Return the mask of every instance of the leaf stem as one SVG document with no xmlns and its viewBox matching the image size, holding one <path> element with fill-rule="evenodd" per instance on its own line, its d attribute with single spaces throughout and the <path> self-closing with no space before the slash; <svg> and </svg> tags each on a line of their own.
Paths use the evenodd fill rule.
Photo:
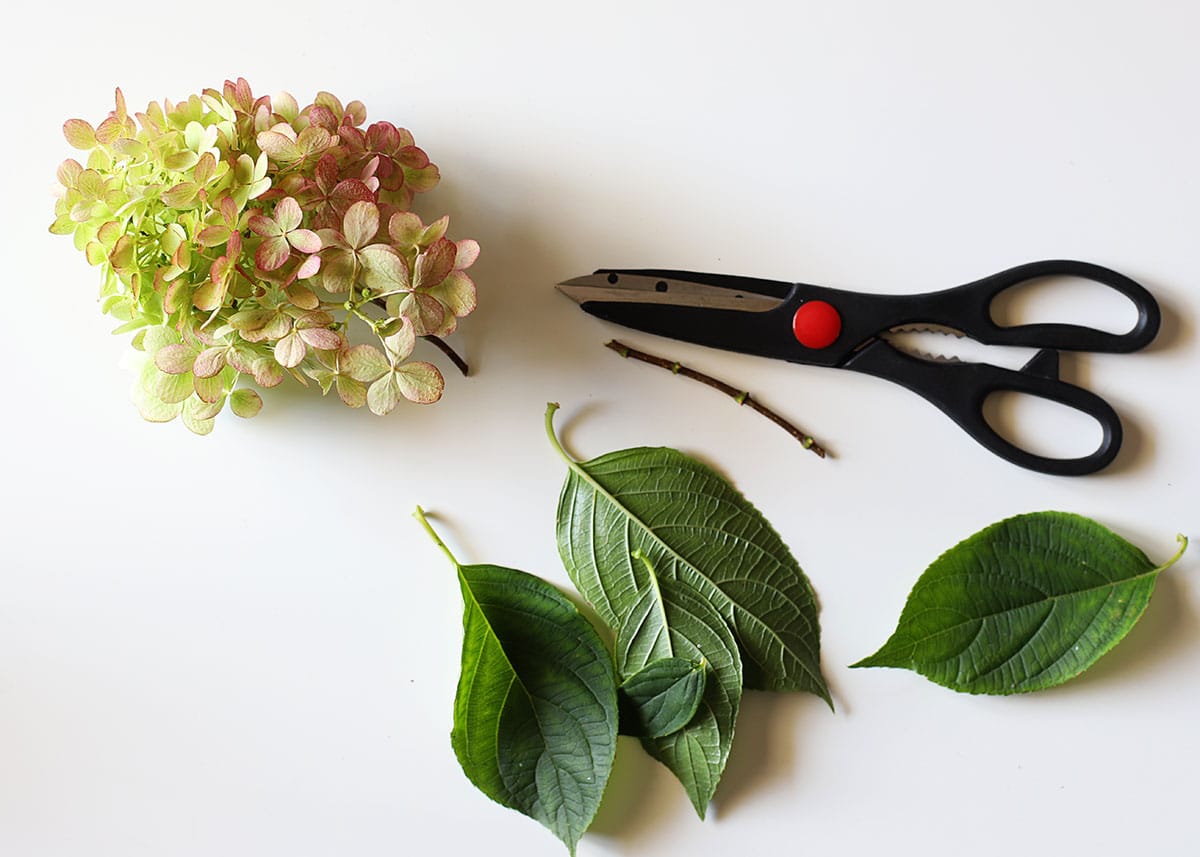
<svg viewBox="0 0 1200 857">
<path fill-rule="evenodd" d="M 604 345 L 624 358 L 630 358 L 662 368 L 677 374 L 705 384 L 724 393 L 735 400 L 738 404 L 747 406 L 774 423 L 819 457 L 825 458 L 827 453 L 812 437 L 786 419 L 753 398 L 749 392 L 740 390 L 718 379 L 673 361 L 637 350 L 616 340 L 611 340 Z"/>
<path fill-rule="evenodd" d="M 1189 542 L 1188 537 L 1182 534 L 1177 534 L 1177 541 L 1180 545 L 1176 553 L 1161 566 L 1157 570 L 1163 571 L 1175 564 L 1181 558 L 1188 546 Z"/>
<path fill-rule="evenodd" d="M 461 564 L 457 560 L 426 518 L 424 511 L 421 506 L 417 505 L 412 515 L 421 525 L 440 549 L 442 550 L 456 568 L 461 568 Z"/>
</svg>

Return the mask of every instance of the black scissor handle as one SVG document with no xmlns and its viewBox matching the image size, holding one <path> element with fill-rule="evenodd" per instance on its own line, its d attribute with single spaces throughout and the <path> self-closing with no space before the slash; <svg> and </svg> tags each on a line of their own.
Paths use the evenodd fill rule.
<svg viewBox="0 0 1200 857">
<path fill-rule="evenodd" d="M 921 395 L 943 411 L 980 444 L 1005 460 L 1033 471 L 1055 475 L 1084 475 L 1098 471 L 1111 463 L 1120 449 L 1123 433 L 1119 417 L 1110 405 L 1094 393 L 1058 379 L 1056 354 L 1050 351 L 1042 352 L 1023 370 L 1016 371 L 982 363 L 933 363 L 902 353 L 883 341 L 877 341 L 857 352 L 844 367 L 896 382 Z M 1006 391 L 1033 395 L 1077 410 L 1095 419 L 1102 427 L 1102 439 L 1097 449 L 1085 456 L 1074 458 L 1049 458 L 1021 449 L 997 433 L 984 417 L 984 403 L 991 394 Z"/>
<path fill-rule="evenodd" d="M 1153 296 L 1141 285 L 1119 272 L 1094 264 L 1069 260 L 1045 260 L 1021 265 L 955 288 L 919 296 L 918 301 L 925 301 L 931 315 L 939 316 L 939 321 L 956 328 L 984 344 L 1042 347 L 1078 351 L 1125 353 L 1138 350 L 1149 344 L 1157 335 L 1161 322 L 1161 312 Z M 997 325 L 991 315 L 991 304 L 999 294 L 1011 288 L 1039 279 L 1053 276 L 1070 276 L 1090 280 L 1109 287 L 1128 298 L 1136 307 L 1138 318 L 1133 328 L 1126 333 L 1116 334 L 1085 326 L 1061 323 L 1045 323 L 1005 326 Z"/>
</svg>

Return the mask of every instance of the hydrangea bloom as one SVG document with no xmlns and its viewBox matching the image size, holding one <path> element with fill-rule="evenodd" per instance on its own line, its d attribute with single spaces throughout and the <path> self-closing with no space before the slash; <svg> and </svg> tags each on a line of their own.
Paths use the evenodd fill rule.
<svg viewBox="0 0 1200 857">
<path fill-rule="evenodd" d="M 132 345 L 147 356 L 134 392 L 139 411 L 149 421 L 168 421 L 179 415 L 191 430 L 205 435 L 227 402 L 235 415 L 254 416 L 262 402 L 254 388 L 236 385 L 243 374 L 265 389 L 289 377 L 336 392 L 347 405 L 386 415 L 403 399 L 426 403 L 440 398 L 444 379 L 433 364 L 408 360 L 417 336 L 443 337 L 476 307 L 476 288 L 466 271 L 480 252 L 476 241 L 447 239 L 447 217 L 427 225 L 409 209 L 415 194 L 433 189 L 441 175 L 407 131 L 382 120 L 367 126 L 365 106 L 322 92 L 303 110 L 291 95 L 255 97 L 245 79 L 174 104 L 166 100 L 131 115 L 118 88 L 113 111 L 97 126 L 76 118 L 63 125 L 67 142 L 87 153 L 86 164 L 70 158 L 57 171 L 62 190 L 51 232 L 71 236 L 90 264 L 101 269 L 101 309 L 121 321 L 116 333 L 134 333 Z M 352 329 L 379 342 L 351 344 Z"/>
</svg>

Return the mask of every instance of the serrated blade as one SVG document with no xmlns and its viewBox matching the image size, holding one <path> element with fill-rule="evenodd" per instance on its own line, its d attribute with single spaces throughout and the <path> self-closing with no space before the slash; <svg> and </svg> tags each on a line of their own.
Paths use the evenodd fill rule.
<svg viewBox="0 0 1200 857">
<path fill-rule="evenodd" d="M 986 345 L 966 336 L 963 332 L 952 327 L 929 323 L 911 323 L 893 327 L 879 336 L 892 347 L 910 356 L 929 362 L 944 364 L 967 363 L 987 363 L 1019 371 L 1031 358 L 1037 349 L 1023 347 Z"/>
</svg>

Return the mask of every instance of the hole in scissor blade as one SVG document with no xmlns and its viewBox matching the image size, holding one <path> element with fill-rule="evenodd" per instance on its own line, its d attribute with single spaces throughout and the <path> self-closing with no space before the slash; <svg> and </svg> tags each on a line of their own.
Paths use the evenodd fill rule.
<svg viewBox="0 0 1200 857">
<path fill-rule="evenodd" d="M 610 284 L 615 284 L 619 281 L 619 276 L 614 273 L 609 273 L 607 276 L 607 282 Z"/>
<path fill-rule="evenodd" d="M 655 287 L 656 292 L 662 293 L 668 291 L 668 285 L 665 281 L 659 280 L 661 281 L 656 282 Z"/>
<path fill-rule="evenodd" d="M 1040 277 L 1014 286 L 999 293 L 991 302 L 990 311 L 993 322 L 1002 327 L 1012 327 L 1031 324 L 1052 323 L 1080 325 L 1115 334 L 1123 334 L 1133 329 L 1138 319 L 1137 309 L 1131 300 L 1108 286 L 1082 277 L 1066 276 Z"/>
<path fill-rule="evenodd" d="M 1027 393 L 1005 390 L 991 393 L 985 400 L 982 413 L 988 424 L 998 435 L 1019 448 L 1036 455 L 1054 459 L 1067 459 L 1084 457 L 1097 450 L 1103 439 L 1103 428 L 1097 420 L 1086 413 L 1062 404 Z"/>
</svg>

